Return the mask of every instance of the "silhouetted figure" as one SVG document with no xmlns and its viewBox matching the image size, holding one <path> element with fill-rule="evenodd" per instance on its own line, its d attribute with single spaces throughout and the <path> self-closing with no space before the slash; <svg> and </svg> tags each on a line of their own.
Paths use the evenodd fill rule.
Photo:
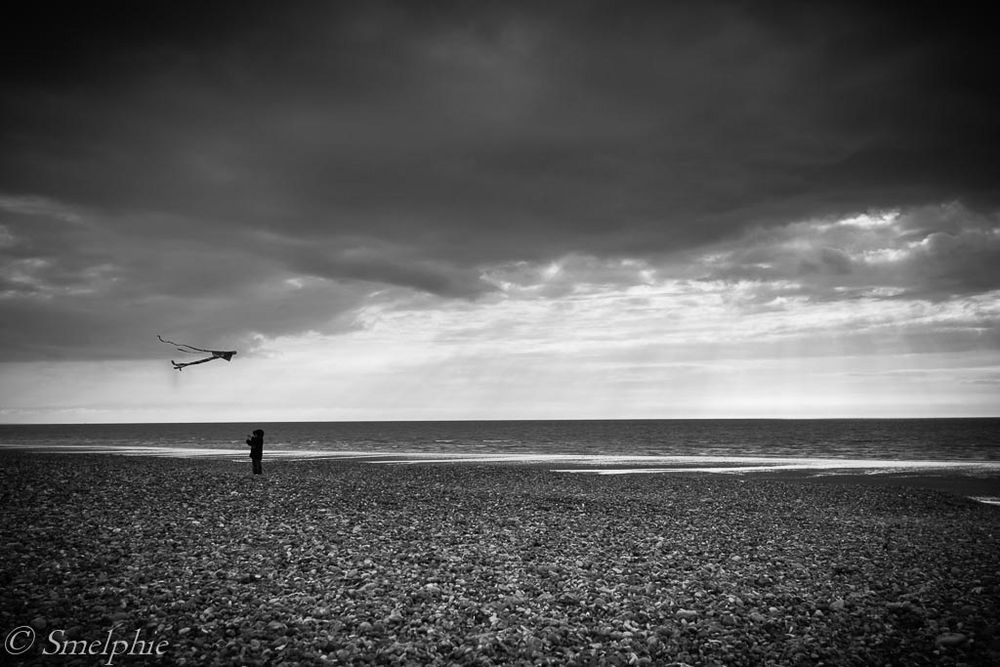
<svg viewBox="0 0 1000 667">
<path fill-rule="evenodd" d="M 253 474 L 262 474 L 263 439 L 264 431 L 259 429 L 253 431 L 252 435 L 247 437 L 246 443 L 250 448 L 250 456 L 252 463 Z"/>
</svg>

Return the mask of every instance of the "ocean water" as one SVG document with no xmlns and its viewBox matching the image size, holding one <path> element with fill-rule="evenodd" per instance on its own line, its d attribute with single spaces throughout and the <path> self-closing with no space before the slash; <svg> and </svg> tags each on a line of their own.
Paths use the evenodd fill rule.
<svg viewBox="0 0 1000 667">
<path fill-rule="evenodd" d="M 55 451 L 100 451 L 186 456 L 246 456 L 245 438 L 253 428 L 264 428 L 266 457 L 312 457 L 323 456 L 410 457 L 416 460 L 475 459 L 671 461 L 692 459 L 704 463 L 768 460 L 856 462 L 875 461 L 909 463 L 1000 464 L 1000 418 L 983 419 L 694 420 L 473 421 L 455 422 L 337 422 L 140 424 L 0 425 L 0 447 Z"/>
<path fill-rule="evenodd" d="M 553 471 L 603 475 L 688 473 L 693 472 L 735 475 L 779 473 L 795 476 L 817 477 L 842 475 L 891 476 L 894 482 L 927 484 L 927 480 L 985 503 L 1000 505 L 1000 418 L 983 419 L 694 420 L 473 421 L 457 422 L 376 422 L 17 425 L 0 425 L 0 457 L 5 450 L 29 450 L 62 453 L 108 453 L 121 455 L 214 458 L 246 464 L 249 455 L 244 440 L 255 427 L 265 430 L 265 461 L 328 459 L 359 459 L 371 464 L 404 465 L 448 463 L 481 463 L 540 464 Z"/>
</svg>

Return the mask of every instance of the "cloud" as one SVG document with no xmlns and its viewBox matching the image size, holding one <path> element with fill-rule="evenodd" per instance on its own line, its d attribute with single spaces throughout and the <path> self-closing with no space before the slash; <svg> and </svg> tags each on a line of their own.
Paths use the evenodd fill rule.
<svg viewBox="0 0 1000 667">
<path fill-rule="evenodd" d="M 105 208 L 150 208 L 213 224 L 279 224 L 289 232 L 323 229 L 396 238 L 414 228 L 426 230 L 431 249 L 452 250 L 446 239 L 461 237 L 471 260 L 494 259 L 535 246 L 538 253 L 566 250 L 567 240 L 580 252 L 653 248 L 725 235 L 738 226 L 947 199 L 990 197 L 992 161 L 977 158 L 998 124 L 982 112 L 981 87 L 952 91 L 951 71 L 974 78 L 974 63 L 954 61 L 958 35 L 943 41 L 939 27 L 909 20 L 910 34 L 897 24 L 899 17 L 828 6 L 763 15 L 726 3 L 608 13 L 596 4 L 573 11 L 450 5 L 425 14 L 391 3 L 371 9 L 282 12 L 255 4 L 231 17 L 216 8 L 182 31 L 173 16 L 161 29 L 128 11 L 111 24 L 84 23 L 109 40 L 98 51 L 73 38 L 65 48 L 83 50 L 78 62 L 46 61 L 44 71 L 71 72 L 87 85 L 72 86 L 43 76 L 40 65 L 5 98 L 8 158 L 1 173 L 9 189 Z M 973 61 L 975 42 L 960 51 Z M 130 26 L 135 36 L 113 37 Z M 970 164 L 953 169 L 962 154 Z"/>
<path fill-rule="evenodd" d="M 0 198 L 4 244 L 0 244 L 0 303 L 7 325 L 0 332 L 4 359 L 113 359 L 157 356 L 155 334 L 194 333 L 207 346 L 252 345 L 255 336 L 307 331 L 317 327 L 340 332 L 355 327 L 349 314 L 362 303 L 374 286 L 336 281 L 289 270 L 241 237 L 227 237 L 209 229 L 202 235 L 157 238 L 150 230 L 169 226 L 169 221 L 135 218 L 137 233 L 127 233 L 128 222 L 90 210 L 48 200 Z"/>
<path fill-rule="evenodd" d="M 294 274 L 337 280 L 365 281 L 377 284 L 401 286 L 449 297 L 473 297 L 493 289 L 476 272 L 449 262 L 422 257 L 410 247 L 369 238 L 307 239 L 263 233 L 258 240 L 258 250 L 260 254 L 280 263 Z"/>
<path fill-rule="evenodd" d="M 11 326 L 2 333 L 6 358 L 91 358 L 145 355 L 144 329 L 201 331 L 207 338 L 248 341 L 298 332 L 349 330 L 360 307 L 383 289 L 432 308 L 495 303 L 502 298 L 566 299 L 676 280 L 685 299 L 702 299 L 697 285 L 740 284 L 730 295 L 758 308 L 786 308 L 799 301 L 900 297 L 945 300 L 996 290 L 996 216 L 1000 167 L 988 149 L 1000 138 L 985 22 L 917 8 L 898 14 L 889 5 L 692 3 L 658 5 L 410 3 L 212 3 L 211 7 L 154 2 L 103 9 L 73 4 L 54 23 L 49 13 L 26 16 L 3 34 L 11 56 L 0 65 L 0 309 Z M 890 224 L 878 228 L 836 221 L 871 210 L 900 211 Z"/>
<path fill-rule="evenodd" d="M 542 358 L 642 363 L 672 363 L 702 360 L 837 356 L 877 356 L 883 354 L 946 352 L 955 353 L 993 351 L 1000 342 L 999 290 L 934 302 L 925 298 L 865 294 L 837 300 L 812 297 L 795 283 L 779 282 L 685 279 L 667 275 L 684 267 L 646 264 L 635 267 L 634 280 L 628 282 L 618 263 L 609 263 L 602 271 L 596 258 L 574 258 L 558 270 L 556 264 L 509 267 L 500 291 L 457 309 L 410 299 L 407 295 L 386 293 L 368 302 L 358 321 L 371 336 L 405 331 L 409 341 L 421 341 L 444 354 L 469 354 L 521 358 L 520 366 L 539 363 Z M 563 272 L 578 272 L 564 283 Z"/>
<path fill-rule="evenodd" d="M 861 296 L 921 298 L 939 300 L 983 293 L 1000 288 L 1000 217 L 975 213 L 957 204 L 856 216 L 840 220 L 816 220 L 752 231 L 741 238 L 726 243 L 705 258 L 706 277 L 728 280 L 748 280 L 762 282 L 789 281 L 797 293 L 820 299 L 843 299 Z"/>
</svg>

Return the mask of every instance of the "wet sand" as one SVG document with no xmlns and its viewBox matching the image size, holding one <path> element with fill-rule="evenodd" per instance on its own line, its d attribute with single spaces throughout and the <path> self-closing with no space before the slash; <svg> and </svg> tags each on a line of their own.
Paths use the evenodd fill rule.
<svg viewBox="0 0 1000 667">
<path fill-rule="evenodd" d="M 26 664 L 53 664 L 47 650 L 121 641 L 164 642 L 164 664 L 546 664 L 812 665 L 817 664 L 1000 664 L 1000 508 L 966 500 L 952 489 L 919 488 L 941 480 L 826 477 L 805 479 L 786 472 L 743 477 L 699 474 L 606 476 L 551 472 L 543 466 L 462 464 L 390 465 L 362 461 L 264 461 L 264 477 L 251 477 L 248 462 L 54 454 L 0 453 L 0 518 L 5 534 L 0 550 L 0 630 L 30 627 L 37 641 L 19 657 Z M 96 664 L 108 656 L 59 657 L 63 664 Z M 133 664 L 141 657 L 119 655 L 114 664 Z"/>
</svg>

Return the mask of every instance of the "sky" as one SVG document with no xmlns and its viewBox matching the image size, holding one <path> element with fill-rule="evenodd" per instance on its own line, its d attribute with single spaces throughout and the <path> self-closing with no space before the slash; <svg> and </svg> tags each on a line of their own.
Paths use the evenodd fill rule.
<svg viewBox="0 0 1000 667">
<path fill-rule="evenodd" d="M 563 2 L 150 2 L 24 3 L 0 29 L 0 423 L 332 420 L 1000 416 L 1000 108 L 989 22 L 942 3 Z M 169 361 L 194 361 L 157 338 L 239 354 L 175 372 Z"/>
</svg>

